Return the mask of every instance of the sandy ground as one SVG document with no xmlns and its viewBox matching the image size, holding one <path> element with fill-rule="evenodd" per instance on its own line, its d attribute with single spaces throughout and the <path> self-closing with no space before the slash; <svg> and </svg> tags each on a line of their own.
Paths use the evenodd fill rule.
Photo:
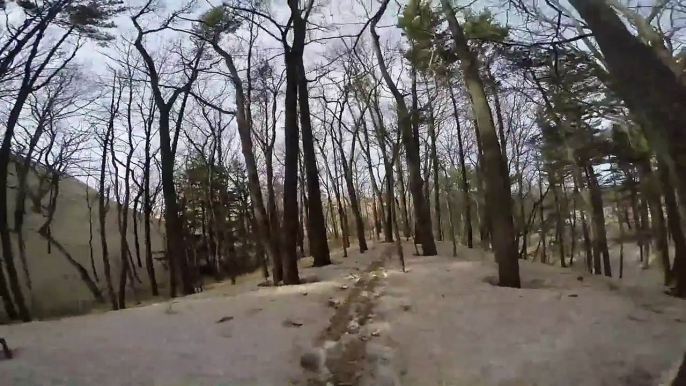
<svg viewBox="0 0 686 386">
<path fill-rule="evenodd" d="M 616 385 L 647 386 L 660 384 L 660 378 L 682 359 L 686 346 L 686 302 L 655 292 L 644 292 L 631 287 L 625 288 L 615 279 L 596 277 L 536 263 L 520 262 L 520 270 L 526 289 L 516 290 L 496 287 L 488 283 L 496 273 L 494 262 L 483 259 L 481 253 L 460 247 L 457 259 L 444 257 L 413 257 L 408 260 L 409 274 L 390 271 L 377 312 L 390 322 L 389 333 L 401 349 L 396 351 L 394 367 L 402 376 L 402 385 L 488 385 L 507 386 L 540 385 L 574 386 Z M 443 245 L 444 254 L 450 251 Z"/>
<path fill-rule="evenodd" d="M 361 256 L 354 254 L 330 267 L 302 270 L 302 278 L 316 274 L 322 281 L 301 286 L 257 289 L 256 282 L 220 288 L 169 303 L 61 320 L 0 327 L 0 333 L 16 351 L 16 359 L 0 362 L 0 385 L 236 385 L 485 386 L 593 386 L 600 385 L 656 386 L 686 351 L 686 303 L 659 293 L 621 285 L 617 280 L 581 274 L 573 270 L 521 262 L 521 273 L 526 289 L 516 290 L 491 285 L 497 271 L 490 255 L 460 247 L 457 258 L 450 257 L 450 244 L 441 244 L 438 257 L 411 257 L 412 246 L 406 245 L 408 273 L 401 273 L 396 258 L 386 258 L 387 244 Z M 320 355 L 318 367 L 302 370 L 301 357 L 313 353 Z"/>
<path fill-rule="evenodd" d="M 325 329 L 334 310 L 327 301 L 345 296 L 344 286 L 352 286 L 350 273 L 356 274 L 374 253 L 363 256 L 352 257 L 329 267 L 301 269 L 301 278 L 312 279 L 315 275 L 322 281 L 298 286 L 271 288 L 259 288 L 256 281 L 236 286 L 225 285 L 196 295 L 168 302 L 116 312 L 16 325 L 0 326 L 0 337 L 5 337 L 15 352 L 15 359 L 0 361 L 0 386 L 17 385 L 165 385 L 265 385 L 284 386 L 296 381 L 302 374 L 299 364 L 300 354 L 312 345 L 320 331 Z M 219 322 L 222 318 L 231 320 Z"/>
</svg>

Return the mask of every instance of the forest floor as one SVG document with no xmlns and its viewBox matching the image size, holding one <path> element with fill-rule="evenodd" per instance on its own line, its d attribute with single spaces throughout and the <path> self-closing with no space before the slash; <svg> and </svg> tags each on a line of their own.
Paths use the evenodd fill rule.
<svg viewBox="0 0 686 386">
<path fill-rule="evenodd" d="M 497 270 L 490 254 L 460 246 L 457 257 L 450 257 L 450 243 L 439 243 L 439 257 L 412 257 L 413 247 L 405 244 L 408 273 L 401 272 L 391 245 L 380 244 L 361 256 L 352 247 L 346 260 L 334 254 L 335 265 L 321 268 L 302 268 L 301 275 L 309 284 L 274 288 L 258 287 L 259 279 L 232 286 L 223 284 L 194 296 L 121 311 L 0 327 L 0 337 L 5 337 L 17 356 L 11 360 L 0 360 L 0 378 L 2 385 L 248 385 L 477 386 L 592 386 L 599 385 L 658 386 L 661 378 L 675 368 L 686 349 L 686 302 L 640 286 L 538 263 L 520 262 L 523 290 L 494 287 Z"/>
</svg>

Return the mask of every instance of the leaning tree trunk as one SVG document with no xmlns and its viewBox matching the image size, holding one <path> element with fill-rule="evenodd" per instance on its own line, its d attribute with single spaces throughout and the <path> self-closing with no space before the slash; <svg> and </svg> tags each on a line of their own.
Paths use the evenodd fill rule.
<svg viewBox="0 0 686 386">
<path fill-rule="evenodd" d="M 643 125 L 648 138 L 665 151 L 658 151 L 658 156 L 666 162 L 674 179 L 682 204 L 686 203 L 686 125 L 686 87 L 677 78 L 672 70 L 662 62 L 654 50 L 628 31 L 624 23 L 605 0 L 569 0 L 571 4 L 586 22 L 603 54 L 605 63 L 613 81 L 607 86 L 622 98 L 632 113 L 648 121 L 650 125 Z"/>
<path fill-rule="evenodd" d="M 283 270 L 282 259 L 276 240 L 276 234 L 272 234 L 271 229 L 275 224 L 271 224 L 264 204 L 253 146 L 251 121 L 248 117 L 249 106 L 245 98 L 242 81 L 235 66 L 232 56 L 222 49 L 217 43 L 213 43 L 214 48 L 223 58 L 231 74 L 231 79 L 235 89 L 235 97 L 237 109 L 236 117 L 241 146 L 241 150 L 244 157 L 248 179 L 248 185 L 251 202 L 254 211 L 257 237 L 264 246 L 270 257 L 273 265 L 272 275 L 275 284 L 283 279 L 282 274 Z M 273 187 L 270 174 L 273 173 L 270 159 L 268 165 L 268 191 L 270 195 L 270 209 L 276 212 L 275 203 L 273 199 Z"/>
<path fill-rule="evenodd" d="M 503 286 L 520 288 L 519 266 L 512 213 L 512 202 L 509 178 L 503 158 L 489 105 L 479 73 L 479 59 L 470 48 L 461 26 L 458 22 L 451 4 L 450 0 L 442 0 L 443 9 L 450 26 L 450 30 L 454 40 L 454 47 L 461 59 L 461 67 L 464 80 L 471 98 L 473 107 L 484 152 L 484 170 L 486 185 L 486 202 L 488 202 L 491 222 L 492 241 L 499 270 L 499 285 Z"/>
<path fill-rule="evenodd" d="M 405 150 L 410 177 L 409 186 L 412 197 L 417 228 L 421 240 L 423 256 L 432 256 L 437 254 L 436 246 L 433 234 L 429 207 L 423 193 L 423 184 L 421 172 L 418 142 L 412 130 L 412 117 L 402 94 L 398 89 L 387 69 L 380 47 L 379 36 L 376 31 L 376 25 L 385 11 L 390 0 L 385 0 L 370 24 L 370 29 L 372 34 L 375 52 L 380 70 L 387 85 L 395 98 L 398 117 L 398 127 L 401 132 L 402 140 Z"/>
</svg>

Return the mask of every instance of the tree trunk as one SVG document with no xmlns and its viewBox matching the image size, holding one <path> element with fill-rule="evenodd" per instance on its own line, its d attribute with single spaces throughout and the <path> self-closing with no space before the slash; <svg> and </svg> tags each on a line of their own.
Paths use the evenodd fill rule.
<svg viewBox="0 0 686 386">
<path fill-rule="evenodd" d="M 144 191 L 143 195 L 144 217 L 145 260 L 146 268 L 150 282 L 152 295 L 159 296 L 158 284 L 156 278 L 152 254 L 151 235 L 152 209 L 150 186 L 150 171 L 151 157 L 150 150 L 151 142 L 149 126 L 146 130 L 145 157 L 144 166 Z"/>
<path fill-rule="evenodd" d="M 462 181 L 462 185 L 464 212 L 464 227 L 467 240 L 467 245 L 469 248 L 473 248 L 473 233 L 471 213 L 472 212 L 471 205 L 470 190 L 466 167 L 465 156 L 462 134 L 459 118 L 459 113 L 457 107 L 457 103 L 452 85 L 449 85 L 449 89 L 457 128 L 458 148 L 458 152 Z"/>
<path fill-rule="evenodd" d="M 626 167 L 624 171 L 626 175 L 628 187 L 630 191 L 630 197 L 632 214 L 636 238 L 637 245 L 639 249 L 640 258 L 640 262 L 644 262 L 644 252 L 645 250 L 644 245 L 646 241 L 640 214 L 638 193 L 635 180 L 633 175 L 629 169 Z"/>
<path fill-rule="evenodd" d="M 434 185 L 433 189 L 434 195 L 434 210 L 436 219 L 435 224 L 436 241 L 442 241 L 443 239 L 442 235 L 441 220 L 440 194 L 439 173 L 439 162 L 437 152 L 437 137 L 434 119 L 433 105 L 429 100 L 429 108 L 431 121 L 429 125 L 429 134 L 431 141 L 430 155 L 432 162 L 434 181 Z"/>
<path fill-rule="evenodd" d="M 502 108 L 498 88 L 495 77 L 492 74 L 490 64 L 486 66 L 487 74 L 489 81 L 492 85 L 493 89 L 494 104 L 497 122 L 498 122 L 498 133 L 500 142 L 500 146 L 502 154 L 503 160 L 507 169 L 508 164 L 507 149 L 507 140 L 504 129 L 504 122 L 502 114 Z"/>
<path fill-rule="evenodd" d="M 375 51 L 380 70 L 387 85 L 393 94 L 396 103 L 398 118 L 398 127 L 401 132 L 402 140 L 406 152 L 406 156 L 410 177 L 410 191 L 412 195 L 415 217 L 421 241 L 423 255 L 432 256 L 437 254 L 436 246 L 433 234 L 429 207 L 423 193 L 423 183 L 421 174 L 418 141 L 413 132 L 412 117 L 408 109 L 403 96 L 390 76 L 382 55 L 378 35 L 376 31 L 376 25 L 387 7 L 389 0 L 385 0 L 370 24 L 370 28 L 373 39 Z"/>
<path fill-rule="evenodd" d="M 311 254 L 312 248 L 312 239 L 310 236 L 310 223 L 308 219 L 309 205 L 306 193 L 306 187 L 305 174 L 302 166 L 302 162 L 298 162 L 300 167 L 299 184 L 300 202 L 298 214 L 298 244 L 301 258 L 306 256 L 304 249 L 305 228 L 307 229 L 308 243 L 308 248 L 309 254 Z"/>
<path fill-rule="evenodd" d="M 668 168 L 661 162 L 659 165 L 659 176 L 664 194 L 668 225 L 671 232 L 674 245 L 675 256 L 672 268 L 672 278 L 676 280 L 677 296 L 682 297 L 686 297 L 686 238 L 684 234 L 681 222 L 681 216 L 674 192 L 674 188 L 671 182 Z"/>
<path fill-rule="evenodd" d="M 285 138 L 284 183 L 283 213 L 282 230 L 283 263 L 282 267 L 284 284 L 300 284 L 298 272 L 296 243 L 298 235 L 298 170 L 299 136 L 297 111 L 298 103 L 297 97 L 298 87 L 298 77 L 297 70 L 298 60 L 291 50 L 285 53 L 286 69 L 287 78 L 286 83 L 285 108 L 285 124 L 284 128 Z"/>
<path fill-rule="evenodd" d="M 303 158 L 307 180 L 307 194 L 309 202 L 308 221 L 308 235 L 311 247 L 311 253 L 314 259 L 313 265 L 319 267 L 331 264 L 321 198 L 318 170 L 315 155 L 309 105 L 309 94 L 303 58 L 303 51 L 305 44 L 305 37 L 307 30 L 307 22 L 301 15 L 297 0 L 288 0 L 293 22 L 293 46 L 290 53 L 290 65 L 296 66 L 293 73 L 296 77 L 299 106 L 303 148 Z"/>
<path fill-rule="evenodd" d="M 248 185 L 251 202 L 255 217 L 257 237 L 264 246 L 270 257 L 273 265 L 273 278 L 275 284 L 282 280 L 282 258 L 276 240 L 276 234 L 272 234 L 271 230 L 276 228 L 276 218 L 271 225 L 264 205 L 252 138 L 252 123 L 248 116 L 250 107 L 244 93 L 243 84 L 231 56 L 214 42 L 213 47 L 223 58 L 225 63 L 229 69 L 235 90 L 235 99 L 237 108 L 236 117 L 242 152 L 248 177 Z M 271 160 L 271 151 L 269 151 L 267 165 L 267 180 L 270 210 L 269 215 L 276 217 L 276 207 L 273 188 L 273 168 Z"/>
<path fill-rule="evenodd" d="M 107 294 L 112 306 L 112 310 L 118 310 L 118 304 L 112 281 L 111 267 L 109 257 L 109 253 L 106 232 L 106 216 L 109 209 L 109 202 L 106 202 L 106 193 L 105 184 L 107 160 L 107 152 L 112 132 L 114 129 L 114 123 L 119 107 L 119 103 L 121 96 L 121 88 L 118 95 L 113 84 L 110 105 L 110 115 L 107 128 L 102 139 L 102 154 L 100 168 L 98 202 L 98 217 L 100 228 L 100 238 L 105 279 L 107 288 Z"/>
<path fill-rule="evenodd" d="M 666 286 L 671 280 L 671 267 L 668 247 L 667 228 L 665 221 L 660 194 L 659 180 L 653 171 L 649 158 L 639 161 L 637 166 L 640 172 L 640 177 L 648 204 L 652 226 L 652 239 L 655 240 L 656 254 L 658 255 L 663 272 L 663 281 Z"/>
<path fill-rule="evenodd" d="M 645 196 L 645 192 L 641 192 L 639 203 L 639 211 L 641 227 L 640 231 L 641 231 L 643 242 L 642 261 L 641 259 L 643 269 L 648 269 L 650 262 L 651 235 L 650 228 L 649 213 L 647 199 Z"/>
<path fill-rule="evenodd" d="M 9 281 L 9 287 L 11 291 L 18 310 L 18 315 L 11 300 L 9 293 L 5 294 L 4 277 L 4 272 L 0 278 L 0 295 L 3 299 L 5 308 L 10 319 L 17 319 L 19 316 L 23 321 L 27 322 L 31 320 L 30 314 L 25 302 L 18 276 L 14 260 L 14 254 L 8 220 L 8 209 L 7 205 L 8 197 L 8 170 L 10 161 L 11 145 L 14 129 L 19 118 L 19 114 L 21 109 L 17 110 L 18 105 L 23 105 L 28 96 L 28 92 L 24 97 L 21 93 L 15 102 L 15 107 L 11 112 L 5 129 L 5 133 L 0 150 L 0 239 L 2 246 L 2 256 Z M 23 101 L 18 99 L 23 97 Z"/>
<path fill-rule="evenodd" d="M 625 233 L 623 220 L 619 219 L 620 215 L 620 201 L 617 193 L 615 190 L 615 196 L 616 206 L 615 208 L 619 226 L 619 239 L 620 249 L 619 254 L 620 252 L 619 261 L 619 279 L 623 278 L 624 254 L 624 235 Z M 616 183 L 615 186 L 616 189 Z"/>
<path fill-rule="evenodd" d="M 477 150 L 477 157 L 478 161 L 475 170 L 475 175 L 477 182 L 477 200 L 480 200 L 477 204 L 477 212 L 479 216 L 479 225 L 480 239 L 482 248 L 487 250 L 491 248 L 491 231 L 492 225 L 488 209 L 488 205 L 486 201 L 486 183 L 484 175 L 485 165 L 483 147 L 479 130 L 478 122 L 473 120 Z"/>
<path fill-rule="evenodd" d="M 342 129 L 343 122 L 342 119 L 347 92 L 346 93 L 344 103 L 337 118 L 338 122 L 338 138 L 334 137 L 338 150 L 338 154 L 340 157 L 340 164 L 343 170 L 343 175 L 348 193 L 351 208 L 353 212 L 360 253 L 362 253 L 368 249 L 365 237 L 364 224 L 362 217 L 361 209 L 354 185 L 352 171 L 352 161 L 354 158 L 354 152 L 357 141 L 353 140 L 351 146 L 351 162 L 347 161 L 342 142 L 343 138 Z M 359 130 L 359 120 L 363 119 L 364 115 L 364 111 L 362 111 L 358 119 L 355 123 L 355 130 Z"/>
<path fill-rule="evenodd" d="M 361 143 L 365 154 L 365 160 L 367 164 L 367 169 L 370 176 L 370 180 L 375 200 L 378 204 L 378 211 L 376 202 L 374 206 L 374 215 L 377 238 L 377 241 L 379 239 L 378 235 L 383 231 L 385 241 L 392 240 L 392 232 L 386 219 L 387 215 L 384 209 L 383 199 L 383 195 L 377 183 L 372 163 L 370 142 L 366 123 L 363 118 L 362 123 L 362 130 L 364 139 L 364 143 Z M 380 147 L 385 147 L 382 141 L 380 141 Z"/>
<path fill-rule="evenodd" d="M 408 210 L 407 205 L 405 184 L 401 158 L 399 154 L 396 160 L 396 167 L 398 176 L 399 194 L 400 206 L 399 210 L 403 224 L 403 236 L 408 240 L 411 234 L 410 230 Z"/>
<path fill-rule="evenodd" d="M 562 209 L 561 204 L 559 198 L 557 179 L 553 170 L 548 170 L 549 181 L 550 185 L 550 189 L 552 190 L 554 199 L 555 209 L 557 213 L 556 217 L 556 236 L 559 248 L 561 266 L 566 267 L 565 255 L 564 240 L 564 221 L 562 215 Z"/>
<path fill-rule="evenodd" d="M 545 218 L 544 214 L 545 206 L 543 200 L 543 189 L 542 182 L 543 180 L 542 171 L 539 164 L 538 169 L 538 179 L 539 195 L 541 202 L 539 209 L 539 217 L 540 225 L 539 237 L 541 241 L 542 249 L 542 254 L 540 259 L 544 264 L 547 260 L 547 228 L 545 222 Z M 550 180 L 550 171 L 548 176 Z"/>
<path fill-rule="evenodd" d="M 133 209 L 132 214 L 132 221 L 135 247 L 136 259 L 136 263 L 139 268 L 143 267 L 141 256 L 140 245 L 140 240 L 139 223 L 140 219 L 139 212 L 140 214 L 139 208 L 140 200 L 143 193 L 142 189 L 138 186 L 139 190 L 136 194 L 134 201 Z"/>
<path fill-rule="evenodd" d="M 603 272 L 605 276 L 612 277 L 610 261 L 607 240 L 607 236 L 605 223 L 604 208 L 602 197 L 602 193 L 594 170 L 591 165 L 587 165 L 585 169 L 587 178 L 589 183 L 589 190 L 592 209 L 592 216 L 594 224 L 593 228 L 595 233 L 594 237 L 594 241 L 597 248 L 598 249 L 596 253 L 602 257 Z"/>
<path fill-rule="evenodd" d="M 571 0 L 570 3 L 586 22 L 603 54 L 606 66 L 613 80 L 608 86 L 622 98 L 632 113 L 648 121 L 650 125 L 642 125 L 648 137 L 666 151 L 658 152 L 658 156 L 666 161 L 674 178 L 680 199 L 686 201 L 686 144 L 686 102 L 686 88 L 675 76 L 674 72 L 661 61 L 654 50 L 629 32 L 623 22 L 607 2 L 600 0 Z"/>
<path fill-rule="evenodd" d="M 473 107 L 484 152 L 484 170 L 486 185 L 486 202 L 488 202 L 491 222 L 492 240 L 496 258 L 499 268 L 499 285 L 509 287 L 520 288 L 520 282 L 517 250 L 512 213 L 512 202 L 509 177 L 498 140 L 491 113 L 479 73 L 479 62 L 477 57 L 470 49 L 462 28 L 458 22 L 451 4 L 449 0 L 441 0 L 442 5 L 450 26 L 450 30 L 454 40 L 454 46 L 461 59 L 460 65 L 462 70 L 464 80 L 471 98 Z"/>
<path fill-rule="evenodd" d="M 26 254 L 26 248 L 24 234 L 25 205 L 28 194 L 27 190 L 28 188 L 27 183 L 28 175 L 31 169 L 31 164 L 33 153 L 38 142 L 44 131 L 46 118 L 42 116 L 30 141 L 27 152 L 21 164 L 19 164 L 19 157 L 14 164 L 17 177 L 17 191 L 15 199 L 14 224 L 14 230 L 17 235 L 20 258 L 30 296 L 33 297 L 32 290 L 32 282 L 28 266 L 28 260 Z M 93 262 L 92 243 L 92 221 L 89 216 L 89 240 L 91 262 Z M 87 190 L 86 195 L 89 215 L 92 213 Z M 51 109 L 52 103 L 48 101 L 49 105 L 46 110 Z M 94 268 L 95 276 L 97 280 L 97 275 Z"/>
<path fill-rule="evenodd" d="M 347 217 L 344 210 L 337 178 L 335 178 L 328 163 L 325 163 L 325 168 L 331 184 L 333 185 L 337 209 L 341 230 L 341 242 L 343 250 L 343 257 L 347 257 L 347 249 L 349 246 L 347 223 Z M 335 147 L 333 150 L 333 162 L 335 175 L 338 176 L 338 170 Z M 320 149 L 324 154 L 324 148 Z"/>
</svg>

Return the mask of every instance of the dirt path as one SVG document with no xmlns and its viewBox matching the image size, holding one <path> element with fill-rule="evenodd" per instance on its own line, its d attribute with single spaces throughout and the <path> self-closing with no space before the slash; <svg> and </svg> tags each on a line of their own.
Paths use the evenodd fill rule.
<svg viewBox="0 0 686 386">
<path fill-rule="evenodd" d="M 301 365 L 312 370 L 306 380 L 307 386 L 322 386 L 333 385 L 337 386 L 360 385 L 366 372 L 367 342 L 379 334 L 368 328 L 368 323 L 372 317 L 378 294 L 375 292 L 381 280 L 386 257 L 385 249 L 380 249 L 377 253 L 377 257 L 359 276 L 354 278 L 356 282 L 346 298 L 342 302 L 335 304 L 336 311 L 330 320 L 329 324 L 318 336 L 315 341 L 316 353 L 319 362 L 316 367 L 306 363 L 314 353 L 306 353 L 301 360 Z"/>
</svg>

